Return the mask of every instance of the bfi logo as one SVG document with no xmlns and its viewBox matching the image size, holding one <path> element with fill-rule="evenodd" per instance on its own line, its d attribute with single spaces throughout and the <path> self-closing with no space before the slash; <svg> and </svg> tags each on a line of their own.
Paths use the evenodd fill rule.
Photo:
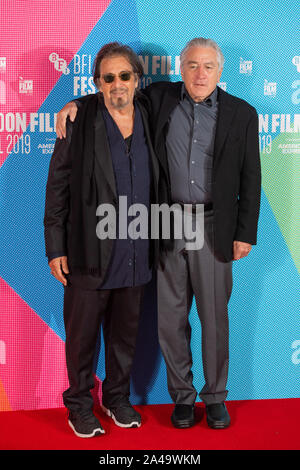
<svg viewBox="0 0 300 470">
<path fill-rule="evenodd" d="M 70 69 L 67 67 L 67 63 L 65 59 L 58 57 L 60 56 L 56 53 L 54 52 L 49 55 L 49 61 L 54 64 L 55 69 L 60 72 L 61 72 L 66 75 L 70 73 Z"/>
</svg>

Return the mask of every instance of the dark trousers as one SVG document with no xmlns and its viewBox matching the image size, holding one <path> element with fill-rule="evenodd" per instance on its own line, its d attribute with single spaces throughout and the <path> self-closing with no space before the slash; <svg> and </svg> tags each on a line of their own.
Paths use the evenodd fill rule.
<svg viewBox="0 0 300 470">
<path fill-rule="evenodd" d="M 167 367 L 168 388 L 172 400 L 177 404 L 193 404 L 197 396 L 197 392 L 193 384 L 193 376 L 191 368 L 193 363 L 190 345 L 191 335 L 191 328 L 189 322 L 189 315 L 194 295 L 198 314 L 201 323 L 202 335 L 202 358 L 205 383 L 199 395 L 205 405 L 225 401 L 227 394 L 226 386 L 228 374 L 229 352 L 228 311 L 227 306 L 230 298 L 232 287 L 232 262 L 225 263 L 218 260 L 214 252 L 214 235 L 213 212 L 205 213 L 204 245 L 202 249 L 191 251 L 185 249 L 185 240 L 175 240 L 175 246 L 173 251 L 167 253 L 161 260 L 157 275 L 158 287 L 158 332 L 160 345 L 164 356 Z"/>
<path fill-rule="evenodd" d="M 102 403 L 108 407 L 128 401 L 130 393 L 130 374 L 135 348 L 142 298 L 144 287 L 123 288 L 107 290 L 87 290 L 69 285 L 65 288 L 64 299 L 64 317 L 66 336 L 65 348 L 67 369 L 70 387 L 63 394 L 63 400 L 66 407 L 71 410 L 89 409 L 93 407 L 93 399 L 90 391 L 94 386 L 93 368 L 96 348 L 102 321 L 105 347 L 105 359 L 106 377 L 102 384 Z"/>
</svg>

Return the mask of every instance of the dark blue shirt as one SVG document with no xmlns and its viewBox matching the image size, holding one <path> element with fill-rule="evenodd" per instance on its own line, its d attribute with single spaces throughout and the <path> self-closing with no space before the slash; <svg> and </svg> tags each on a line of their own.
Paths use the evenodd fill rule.
<svg viewBox="0 0 300 470">
<path fill-rule="evenodd" d="M 104 105 L 102 110 L 108 137 L 115 176 L 118 197 L 127 196 L 127 210 L 133 204 L 143 204 L 147 210 L 150 215 L 150 201 L 151 171 L 149 154 L 141 114 L 137 106 L 135 108 L 134 126 L 129 149 L 117 125 Z M 118 238 L 119 227 L 119 211 L 117 217 L 117 237 L 114 243 L 112 257 L 103 283 L 99 288 L 104 289 L 138 286 L 148 283 L 151 279 L 152 272 L 149 266 L 149 232 L 146 239 L 141 238 L 133 239 L 128 234 L 126 239 Z M 120 219 L 122 226 L 129 225 L 136 217 L 121 213 L 123 220 Z M 136 232 L 140 231 L 138 226 Z"/>
</svg>

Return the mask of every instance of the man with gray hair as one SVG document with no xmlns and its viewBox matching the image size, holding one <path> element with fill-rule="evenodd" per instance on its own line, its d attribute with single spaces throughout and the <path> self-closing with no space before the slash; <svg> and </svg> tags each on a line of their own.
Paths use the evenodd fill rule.
<svg viewBox="0 0 300 470">
<path fill-rule="evenodd" d="M 258 138 L 258 117 L 255 109 L 245 101 L 227 93 L 217 86 L 223 69 L 224 57 L 218 45 L 211 39 L 195 38 L 186 45 L 180 56 L 183 82 L 160 82 L 152 84 L 143 90 L 148 98 L 155 150 L 161 166 L 160 177 L 160 202 L 176 203 L 192 205 L 191 212 L 194 218 L 201 203 L 204 207 L 204 246 L 198 250 L 187 250 L 186 239 L 161 241 L 161 254 L 158 272 L 158 332 L 160 345 L 167 367 L 168 389 L 175 406 L 171 419 L 175 427 L 186 428 L 195 424 L 194 408 L 197 392 L 193 384 L 192 357 L 190 345 L 191 333 L 189 314 L 194 295 L 202 330 L 202 358 L 205 383 L 199 394 L 206 407 L 207 423 L 211 428 L 220 429 L 229 427 L 230 417 L 225 405 L 229 358 L 228 305 L 232 288 L 232 261 L 247 256 L 256 242 L 260 200 L 261 177 Z M 65 116 L 70 113 L 72 120 L 76 106 L 68 104 L 58 116 L 58 134 L 63 134 Z"/>
</svg>

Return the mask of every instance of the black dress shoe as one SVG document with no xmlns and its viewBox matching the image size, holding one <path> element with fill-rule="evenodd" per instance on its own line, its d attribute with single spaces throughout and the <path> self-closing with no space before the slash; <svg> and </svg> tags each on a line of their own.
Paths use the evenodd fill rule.
<svg viewBox="0 0 300 470">
<path fill-rule="evenodd" d="M 207 405 L 206 404 L 207 422 L 208 426 L 214 429 L 222 429 L 227 428 L 230 424 L 230 417 L 227 410 L 224 402 L 215 404 Z"/>
<path fill-rule="evenodd" d="M 177 428 L 187 428 L 193 426 L 195 422 L 194 417 L 194 405 L 178 404 L 176 404 L 173 412 L 171 418 L 172 424 Z"/>
</svg>

